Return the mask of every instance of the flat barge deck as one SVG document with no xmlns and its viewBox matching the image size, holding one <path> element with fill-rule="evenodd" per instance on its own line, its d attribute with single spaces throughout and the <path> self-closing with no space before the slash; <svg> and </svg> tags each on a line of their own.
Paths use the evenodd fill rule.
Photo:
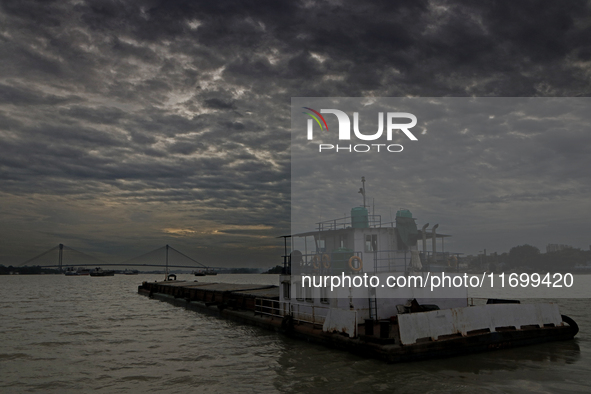
<svg viewBox="0 0 591 394">
<path fill-rule="evenodd" d="M 290 336 L 390 362 L 401 362 L 466 354 L 504 348 L 516 347 L 551 341 L 572 339 L 578 332 L 577 324 L 566 316 L 562 316 L 563 323 L 557 325 L 553 324 L 532 325 L 516 327 L 500 327 L 495 330 L 478 330 L 433 338 L 422 338 L 415 343 L 404 345 L 397 315 L 387 320 L 358 324 L 353 333 L 331 332 L 326 331 L 320 321 L 313 318 L 303 318 L 299 315 L 294 315 L 292 310 L 279 300 L 279 287 L 270 285 L 258 285 L 172 281 L 163 282 L 144 282 L 138 288 L 137 293 L 195 311 L 210 313 L 244 324 L 248 324 L 283 333 Z"/>
</svg>

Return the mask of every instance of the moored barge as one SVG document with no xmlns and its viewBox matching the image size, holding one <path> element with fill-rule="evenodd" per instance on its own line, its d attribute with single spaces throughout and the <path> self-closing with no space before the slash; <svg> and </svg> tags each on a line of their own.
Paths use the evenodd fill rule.
<svg viewBox="0 0 591 394">
<path fill-rule="evenodd" d="M 294 304 L 289 306 L 280 300 L 280 288 L 275 286 L 174 281 L 144 282 L 138 289 L 139 294 L 193 310 L 218 315 L 235 321 L 260 327 L 370 357 L 378 358 L 390 362 L 400 362 L 451 356 L 560 340 L 571 340 L 579 330 L 573 319 L 560 315 L 556 304 L 535 304 L 493 303 L 468 307 L 462 312 L 461 308 L 406 313 L 377 321 L 367 320 L 352 327 L 352 331 L 331 329 L 327 324 L 326 315 L 321 310 L 305 311 Z M 433 336 L 433 322 L 440 322 L 443 318 L 455 328 L 455 332 Z M 486 316 L 486 321 L 477 319 L 470 325 L 469 320 L 477 316 Z M 446 330 L 440 326 L 441 333 Z"/>
<path fill-rule="evenodd" d="M 284 236 L 285 253 L 283 271 L 279 278 L 279 286 L 166 281 L 142 284 L 137 291 L 142 294 L 192 309 L 218 313 L 227 318 L 275 330 L 293 336 L 392 362 L 398 362 L 450 356 L 574 338 L 579 328 L 573 320 L 560 314 L 557 303 L 522 304 L 518 301 L 491 299 L 479 306 L 468 302 L 467 288 L 451 288 L 436 292 L 424 287 L 359 287 L 350 283 L 360 282 L 370 276 L 385 284 L 389 278 L 422 278 L 426 280 L 432 272 L 457 271 L 459 253 L 444 252 L 443 241 L 449 236 L 438 232 L 438 223 L 430 227 L 427 222 L 418 231 L 416 220 L 408 209 L 399 209 L 394 223 L 383 223 L 380 215 L 370 215 L 365 204 L 351 209 L 351 216 L 317 223 L 316 230 Z M 335 289 L 316 285 L 319 278 L 349 277 L 349 284 Z M 438 239 L 442 244 L 439 252 L 437 245 Z M 423 253 L 417 246 L 420 239 Z M 291 254 L 287 251 L 290 238 Z M 364 186 L 360 192 L 365 196 Z"/>
</svg>

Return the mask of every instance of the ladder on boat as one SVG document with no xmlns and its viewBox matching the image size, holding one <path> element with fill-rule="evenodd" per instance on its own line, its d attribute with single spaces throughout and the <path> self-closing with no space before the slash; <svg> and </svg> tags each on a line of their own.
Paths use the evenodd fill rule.
<svg viewBox="0 0 591 394">
<path fill-rule="evenodd" d="M 370 319 L 375 320 L 377 320 L 377 300 L 375 296 L 375 295 L 372 297 L 370 297 L 368 298 L 369 302 L 369 311 Z"/>
</svg>

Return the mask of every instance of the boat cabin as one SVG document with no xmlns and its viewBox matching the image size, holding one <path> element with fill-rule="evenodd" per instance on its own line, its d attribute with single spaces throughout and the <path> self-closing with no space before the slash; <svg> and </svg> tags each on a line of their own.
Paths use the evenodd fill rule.
<svg viewBox="0 0 591 394">
<path fill-rule="evenodd" d="M 369 215 L 367 207 L 354 207 L 351 211 L 351 216 L 316 223 L 316 230 L 285 236 L 286 251 L 284 273 L 281 277 L 281 301 L 300 312 L 313 315 L 327 313 L 327 309 L 354 311 L 358 315 L 355 320 L 364 319 L 375 320 L 389 318 L 404 310 L 414 298 L 420 303 L 435 306 L 442 309 L 467 306 L 467 294 L 464 288 L 442 298 L 435 298 L 428 288 L 390 288 L 384 285 L 390 276 L 420 277 L 425 279 L 427 272 L 457 272 L 457 257 L 460 253 L 444 252 L 444 239 L 451 236 L 437 233 L 438 224 L 429 229 L 427 223 L 419 230 L 410 210 L 400 208 L 394 222 L 383 223 L 380 215 Z M 373 276 L 381 283 L 377 287 L 368 286 L 366 281 Z M 287 238 L 291 240 L 291 253 L 287 253 Z M 333 286 L 336 282 L 340 279 L 338 289 Z M 356 286 L 363 278 L 364 282 L 362 286 Z M 437 250 L 438 240 L 442 248 Z"/>
</svg>

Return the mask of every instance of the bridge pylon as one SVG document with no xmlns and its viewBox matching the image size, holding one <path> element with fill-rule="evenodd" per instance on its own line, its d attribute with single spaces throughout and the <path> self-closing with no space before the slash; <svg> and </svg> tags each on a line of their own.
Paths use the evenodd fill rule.
<svg viewBox="0 0 591 394">
<path fill-rule="evenodd" d="M 61 271 L 63 271 L 63 249 L 64 245 L 60 243 L 59 246 L 58 264 L 58 269 Z"/>
</svg>

